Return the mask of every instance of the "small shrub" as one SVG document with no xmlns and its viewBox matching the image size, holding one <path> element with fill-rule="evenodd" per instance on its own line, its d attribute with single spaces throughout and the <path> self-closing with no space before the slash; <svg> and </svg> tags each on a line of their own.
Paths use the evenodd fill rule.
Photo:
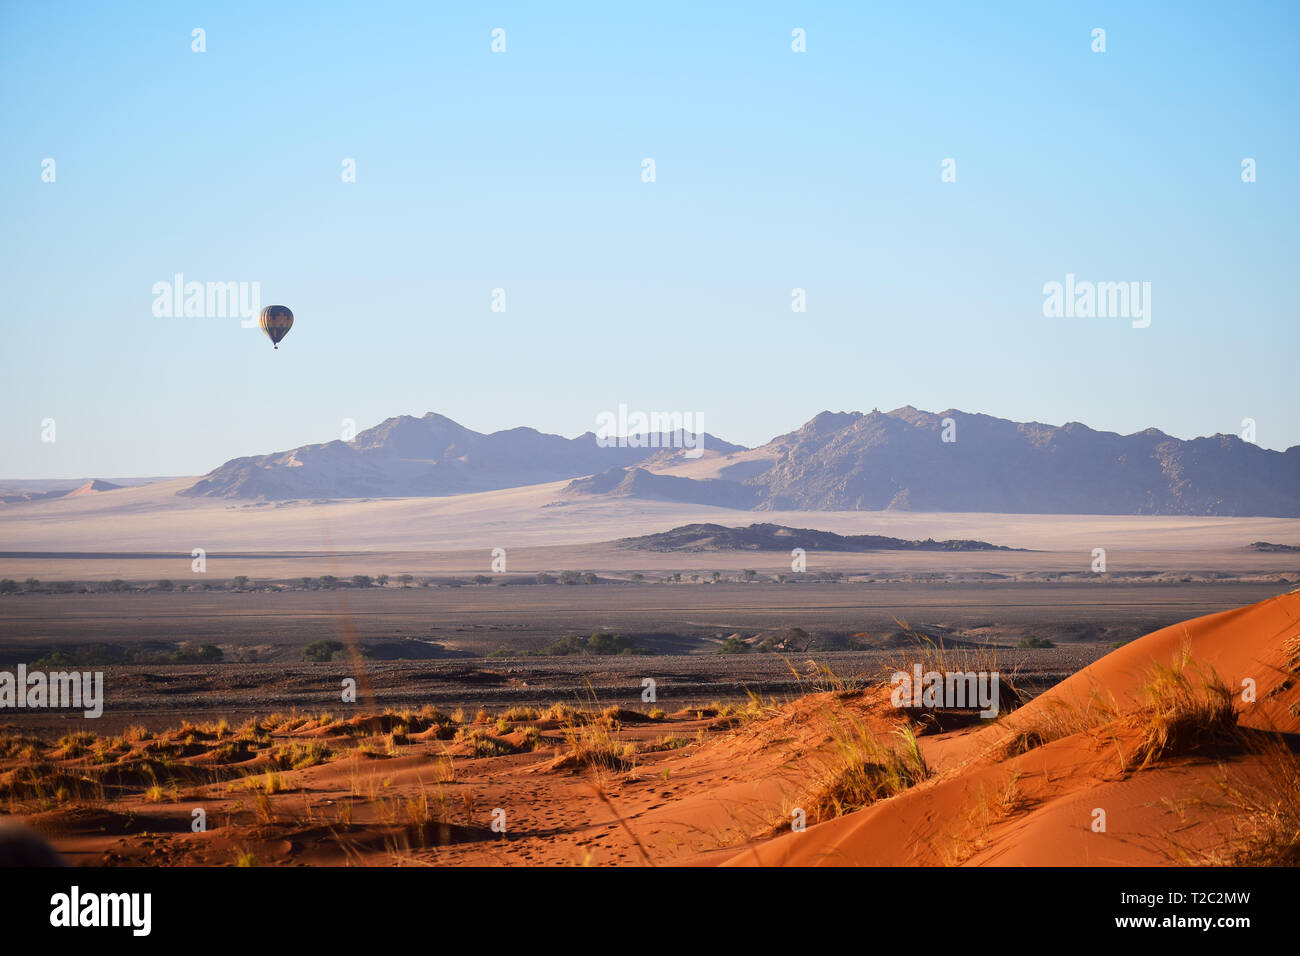
<svg viewBox="0 0 1300 956">
<path fill-rule="evenodd" d="M 341 642 L 329 640 L 319 640 L 307 645 L 302 652 L 304 661 L 313 662 L 327 662 L 333 660 L 336 654 L 342 654 L 346 646 Z"/>
</svg>

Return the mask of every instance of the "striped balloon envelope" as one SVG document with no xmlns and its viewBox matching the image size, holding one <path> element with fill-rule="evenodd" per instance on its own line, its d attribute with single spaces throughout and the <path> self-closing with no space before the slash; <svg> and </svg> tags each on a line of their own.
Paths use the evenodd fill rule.
<svg viewBox="0 0 1300 956">
<path fill-rule="evenodd" d="M 260 327 L 273 343 L 274 347 L 278 349 L 278 344 L 290 330 L 293 324 L 293 312 L 286 307 L 278 305 L 272 305 L 262 308 L 259 319 Z"/>
</svg>

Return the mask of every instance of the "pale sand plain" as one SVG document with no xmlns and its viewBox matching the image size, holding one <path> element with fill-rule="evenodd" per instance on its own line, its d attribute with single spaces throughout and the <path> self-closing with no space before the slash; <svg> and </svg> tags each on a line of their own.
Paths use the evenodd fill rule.
<svg viewBox="0 0 1300 956">
<path fill-rule="evenodd" d="M 490 573 L 492 549 L 505 548 L 510 573 L 574 569 L 682 572 L 751 568 L 765 574 L 789 572 L 790 556 L 778 552 L 666 553 L 627 550 L 615 544 L 618 538 L 655 533 L 686 523 L 709 522 L 733 526 L 762 522 L 848 534 L 877 534 L 909 539 L 977 539 L 1027 552 L 894 552 L 810 555 L 809 570 L 859 569 L 877 573 L 1074 573 L 1091 569 L 1094 549 L 1103 548 L 1111 574 L 1153 571 L 1268 575 L 1300 572 L 1300 554 L 1258 553 L 1246 549 L 1254 540 L 1300 545 L 1300 519 L 1160 516 L 1022 515 L 963 513 L 748 511 L 628 499 L 585 501 L 564 498 L 565 482 L 450 497 L 270 503 L 178 497 L 195 479 L 185 478 L 75 498 L 0 506 L 0 577 L 84 580 L 182 578 L 190 573 L 190 555 L 196 547 L 206 552 L 208 579 L 366 573 L 411 574 Z"/>
</svg>

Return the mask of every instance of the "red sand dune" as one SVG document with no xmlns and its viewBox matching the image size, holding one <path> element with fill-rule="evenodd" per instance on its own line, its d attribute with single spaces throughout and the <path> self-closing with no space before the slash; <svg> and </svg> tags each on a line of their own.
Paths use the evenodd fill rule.
<svg viewBox="0 0 1300 956">
<path fill-rule="evenodd" d="M 966 733 L 921 740 L 937 777 L 882 803 L 749 849 L 728 862 L 738 865 L 988 864 L 1009 865 L 1148 865 L 1214 861 L 1242 841 L 1231 820 L 1241 812 L 1225 787 L 1263 796 L 1276 773 L 1275 757 L 1250 753 L 1175 756 L 1146 769 L 1122 768 L 1118 754 L 1132 752 L 1141 736 L 1142 688 L 1154 665 L 1170 666 L 1183 654 L 1203 670 L 1214 669 L 1232 691 L 1241 726 L 1300 732 L 1300 696 L 1296 688 L 1300 643 L 1300 593 L 1293 592 L 1244 608 L 1204 617 L 1156 631 L 1104 657 L 994 725 Z M 1005 760 L 987 752 L 1017 730 L 1028 728 L 1055 710 L 1087 708 L 1095 693 L 1114 703 L 1119 715 L 1108 728 L 1074 733 Z M 1256 681 L 1256 702 L 1242 700 L 1243 680 Z M 1106 812 L 1106 832 L 1092 829 L 1097 809 Z M 1294 791 L 1277 799 L 1295 801 Z"/>
<path fill-rule="evenodd" d="M 117 490 L 123 487 L 106 481 L 96 479 L 88 482 L 62 495 L 63 498 L 74 498 L 94 495 L 113 490 Z"/>
</svg>

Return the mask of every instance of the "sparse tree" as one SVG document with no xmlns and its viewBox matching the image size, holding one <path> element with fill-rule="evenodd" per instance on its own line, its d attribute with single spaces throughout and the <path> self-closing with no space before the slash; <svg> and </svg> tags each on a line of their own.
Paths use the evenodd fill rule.
<svg viewBox="0 0 1300 956">
<path fill-rule="evenodd" d="M 398 580 L 402 588 L 408 588 L 414 580 L 414 576 L 408 573 L 399 575 Z"/>
<path fill-rule="evenodd" d="M 170 580 L 160 580 L 157 584 L 158 590 L 169 591 L 174 590 L 175 584 Z"/>
<path fill-rule="evenodd" d="M 369 575 L 359 574 L 354 574 L 351 579 L 352 586 L 358 588 L 367 588 L 372 586 L 372 579 Z"/>
<path fill-rule="evenodd" d="M 486 585 L 491 584 L 493 579 L 489 576 L 481 574 L 477 574 L 471 579 L 473 584 L 480 585 Z"/>
<path fill-rule="evenodd" d="M 801 652 L 806 651 L 811 647 L 812 641 L 811 635 L 803 629 L 798 627 L 792 627 L 786 631 L 781 642 L 778 646 L 785 649 Z"/>
<path fill-rule="evenodd" d="M 238 575 L 233 578 L 232 583 L 233 588 L 237 590 L 243 590 L 249 585 L 249 577 L 242 575 Z"/>
<path fill-rule="evenodd" d="M 346 647 L 342 642 L 327 640 L 318 640 L 307 645 L 302 652 L 303 660 L 313 662 L 325 662 L 335 659 L 336 655 L 342 656 Z"/>
<path fill-rule="evenodd" d="M 390 579 L 388 574 L 381 574 L 376 577 L 377 584 L 381 587 L 385 587 Z"/>
</svg>

